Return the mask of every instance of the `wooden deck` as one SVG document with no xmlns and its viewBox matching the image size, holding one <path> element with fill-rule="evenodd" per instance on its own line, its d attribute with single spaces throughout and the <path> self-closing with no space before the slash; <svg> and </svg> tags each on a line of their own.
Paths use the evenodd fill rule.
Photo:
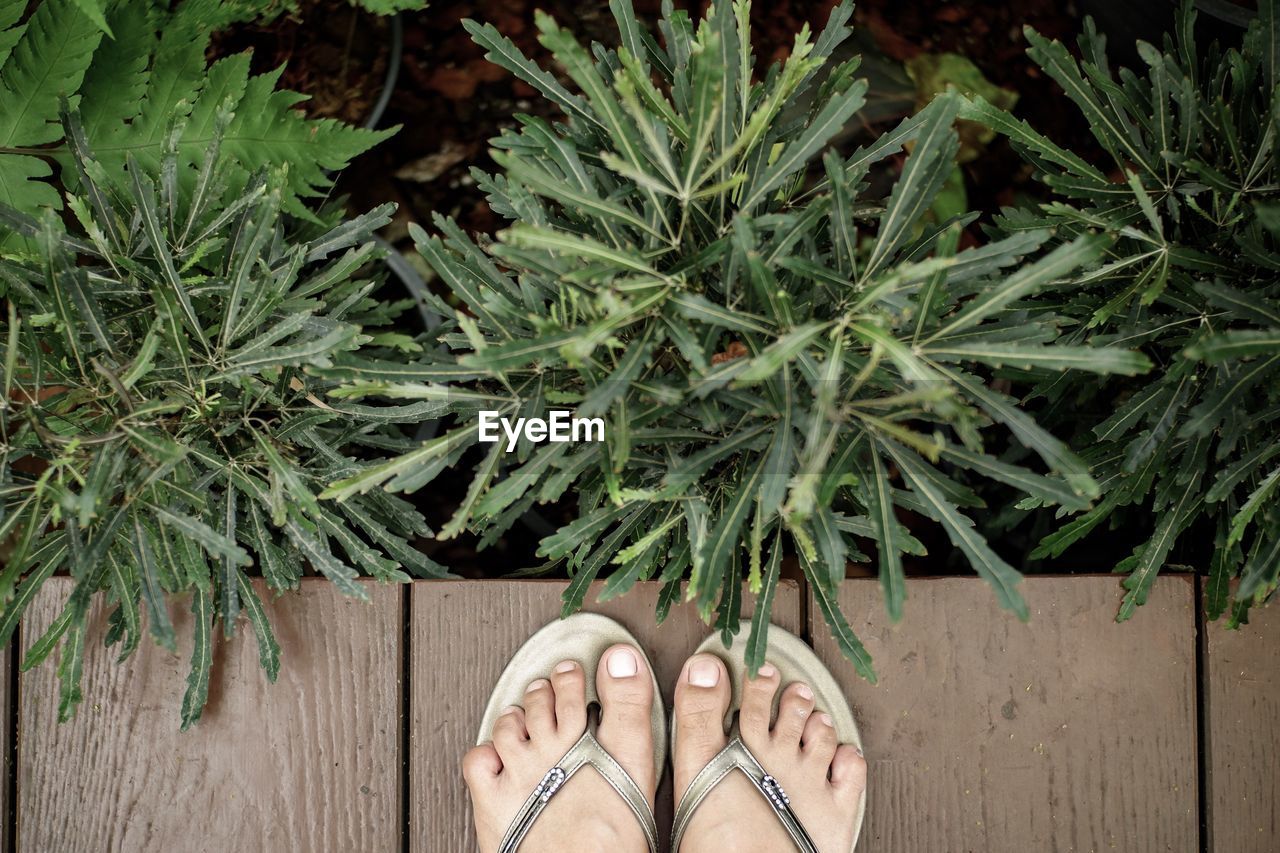
<svg viewBox="0 0 1280 853">
<path fill-rule="evenodd" d="M 909 580 L 907 618 L 888 625 L 875 580 L 848 580 L 840 600 L 878 665 L 879 685 L 867 685 L 841 660 L 817 614 L 795 585 L 783 586 L 775 604 L 774 622 L 810 637 L 853 701 L 871 764 L 870 810 L 859 851 L 917 853 L 983 851 L 1271 853 L 1280 848 L 1280 669 L 1280 611 L 1261 612 L 1241 632 L 1197 631 L 1196 582 L 1187 576 L 1161 578 L 1147 606 L 1127 625 L 1112 622 L 1119 595 L 1115 577 L 1028 578 L 1024 588 L 1034 614 L 1028 625 L 999 612 L 985 584 L 971 578 Z M 0 690 L 5 784 L 0 785 L 0 848 L 19 851 L 297 851 L 304 853 L 366 851 L 469 852 L 469 811 L 457 760 L 472 742 L 484 699 L 506 660 L 529 633 L 557 615 L 562 584 L 548 581 L 423 582 L 407 587 L 370 586 L 371 604 L 345 600 L 322 582 L 306 582 L 302 592 L 269 604 L 285 656 L 278 684 L 266 684 L 248 631 L 217 645 L 209 708 L 196 730 L 177 731 L 188 647 L 171 656 L 146 642 L 132 661 L 118 668 L 110 651 L 94 648 L 85 666 L 84 701 L 74 722 L 56 726 L 57 682 L 53 665 L 17 675 L 12 654 L 4 656 Z M 649 650 L 667 694 L 683 659 L 707 632 L 689 608 L 677 608 L 662 627 L 652 624 L 656 587 L 648 584 L 622 600 L 588 606 L 624 622 Z M 21 640 L 25 648 L 55 616 L 69 586 L 55 580 L 34 604 Z M 173 609 L 181 637 L 187 613 L 181 603 Z"/>
</svg>

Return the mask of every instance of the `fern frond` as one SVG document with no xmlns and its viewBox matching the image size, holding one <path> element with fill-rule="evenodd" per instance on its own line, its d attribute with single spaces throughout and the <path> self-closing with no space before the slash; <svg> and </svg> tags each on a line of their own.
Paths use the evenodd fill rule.
<svg viewBox="0 0 1280 853">
<path fill-rule="evenodd" d="M 12 40 L 13 29 L 5 30 L 5 38 L 14 42 L 0 72 L 0 202 L 20 210 L 33 211 L 41 207 L 57 208 L 61 204 L 53 188 L 38 180 L 52 174 L 48 164 L 26 151 L 61 139 L 61 129 L 57 123 L 60 97 L 71 98 L 79 87 L 103 34 L 90 21 L 71 6 L 71 0 L 49 0 L 39 6 L 17 38 Z M 6 6 L 0 13 L 0 19 L 12 18 L 13 6 Z M 7 241 L 0 238 L 0 249 Z"/>
<path fill-rule="evenodd" d="M 157 36 L 151 3 L 146 0 L 125 0 L 113 6 L 108 18 L 116 34 L 114 38 L 103 40 L 94 55 L 81 88 L 81 111 L 86 136 L 106 142 L 111 131 L 126 132 L 124 122 L 134 116 L 147 93 L 150 74 L 150 58 L 156 52 Z"/>
<path fill-rule="evenodd" d="M 0 152 L 0 203 L 28 214 L 61 207 L 49 159 L 59 163 L 67 189 L 76 190 L 73 158 L 57 122 L 60 100 L 65 97 L 72 108 L 80 107 L 86 144 L 93 148 L 97 162 L 120 189 L 127 188 L 126 164 L 131 157 L 149 172 L 159 167 L 167 145 L 175 145 L 180 186 L 189 189 L 195 182 L 196 166 L 214 139 L 217 114 L 224 111 L 231 116 L 220 133 L 228 188 L 243 187 L 255 171 L 288 168 L 281 192 L 283 209 L 297 217 L 312 218 L 303 200 L 321 196 L 332 183 L 331 173 L 395 132 L 395 128 L 375 132 L 348 126 L 332 119 L 308 120 L 296 109 L 306 96 L 276 88 L 282 69 L 251 76 L 247 52 L 206 65 L 205 54 L 212 31 L 246 16 L 248 6 L 209 0 L 184 0 L 171 11 L 151 0 L 122 0 L 107 11 L 101 23 L 115 38 L 104 38 L 97 24 L 76 7 L 82 0 L 45 0 L 24 24 L 19 24 L 25 5 L 18 0 L 0 2 Z M 11 235 L 0 242 L 0 249 L 19 245 Z"/>
<path fill-rule="evenodd" d="M 106 0 L 71 0 L 80 10 L 96 27 L 110 38 L 114 38 L 114 33 L 106 18 Z"/>
<path fill-rule="evenodd" d="M 22 36 L 26 29 L 25 25 L 19 23 L 27 4 L 22 0 L 0 0 L 0 70 L 2 70 L 14 46 Z"/>
</svg>

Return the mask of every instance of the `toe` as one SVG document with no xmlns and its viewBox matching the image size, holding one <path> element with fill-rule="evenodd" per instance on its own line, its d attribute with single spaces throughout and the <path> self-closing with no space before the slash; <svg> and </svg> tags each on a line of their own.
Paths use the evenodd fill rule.
<svg viewBox="0 0 1280 853">
<path fill-rule="evenodd" d="M 500 757 L 510 755 L 524 745 L 528 740 L 528 734 L 525 724 L 523 709 L 513 706 L 504 710 L 495 723 L 493 733 L 493 742 Z"/>
<path fill-rule="evenodd" d="M 805 756 L 821 767 L 824 775 L 834 756 L 838 744 L 832 718 L 827 713 L 814 713 L 809 716 L 801 738 L 802 748 Z"/>
<path fill-rule="evenodd" d="M 760 669 L 755 679 L 747 679 L 743 687 L 742 702 L 739 717 L 739 726 L 744 741 L 750 749 L 759 749 L 768 742 L 775 697 L 781 679 L 776 668 L 766 663 Z"/>
<path fill-rule="evenodd" d="M 473 788 L 494 782 L 502 770 L 503 765 L 498 753 L 492 743 L 485 743 L 472 748 L 464 755 L 462 763 L 462 770 L 464 778 L 469 787 Z"/>
<path fill-rule="evenodd" d="M 839 792 L 852 797 L 860 796 L 866 787 L 867 777 L 867 763 L 859 750 L 851 744 L 841 744 L 837 749 L 831 764 L 831 776 L 832 786 Z"/>
<path fill-rule="evenodd" d="M 785 689 L 780 702 L 778 716 L 773 728 L 774 742 L 798 747 L 805 726 L 814 707 L 814 697 L 811 689 L 803 683 L 792 683 Z"/>
<path fill-rule="evenodd" d="M 651 787 L 657 774 L 653 762 L 652 731 L 651 727 L 653 696 L 652 679 L 639 652 L 628 645 L 615 645 L 605 652 L 598 667 L 596 683 L 601 705 L 601 718 L 598 735 L 602 745 L 636 777 L 637 783 Z"/>
<path fill-rule="evenodd" d="M 644 665 L 641 655 L 630 646 L 620 645 L 611 648 L 602 656 L 597 674 L 597 686 L 602 708 L 602 724 L 611 723 L 627 727 L 643 725 L 647 730 L 651 715 L 652 701 L 652 681 Z"/>
<path fill-rule="evenodd" d="M 562 661 L 555 669 L 551 677 L 552 685 L 555 697 L 555 711 L 557 731 L 576 736 L 586 730 L 585 673 L 576 661 Z"/>
<path fill-rule="evenodd" d="M 555 698 L 551 683 L 546 679 L 537 679 L 529 684 L 522 700 L 525 713 L 525 726 L 531 738 L 548 737 L 556 732 Z"/>
<path fill-rule="evenodd" d="M 731 690 L 728 673 L 722 661 L 714 654 L 698 654 L 686 661 L 675 690 L 674 711 L 676 730 L 676 752 L 674 764 L 678 791 L 682 793 L 690 780 L 727 744 L 724 723 L 731 699 Z"/>
</svg>

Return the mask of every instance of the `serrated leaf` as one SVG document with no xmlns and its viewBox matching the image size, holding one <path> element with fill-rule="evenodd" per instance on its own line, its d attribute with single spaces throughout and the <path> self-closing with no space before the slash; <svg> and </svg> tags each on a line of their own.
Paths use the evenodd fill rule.
<svg viewBox="0 0 1280 853">
<path fill-rule="evenodd" d="M 807 575 L 811 576 L 810 590 L 842 654 L 854 667 L 858 674 L 872 684 L 877 683 L 877 677 L 873 667 L 871 657 L 853 631 L 835 599 L 833 591 L 820 582 L 813 580 L 813 569 L 801 551 L 800 562 Z"/>
<path fill-rule="evenodd" d="M 1022 578 L 1021 574 L 997 555 L 982 536 L 974 529 L 972 521 L 960 513 L 943 495 L 922 470 L 923 463 L 916 459 L 908 450 L 896 448 L 892 442 L 882 444 L 900 469 L 906 482 L 921 500 L 927 513 L 942 525 L 952 543 L 964 553 L 972 567 L 993 586 L 1001 606 L 1012 611 L 1025 621 L 1029 616 L 1029 609 L 1016 587 Z"/>
<path fill-rule="evenodd" d="M 926 339 L 926 343 L 945 338 L 978 324 L 1015 301 L 1031 294 L 1066 275 L 1083 264 L 1097 259 L 1112 240 L 1108 235 L 1099 234 L 1082 236 L 1059 246 L 1038 261 L 1022 268 L 966 304 L 955 316 L 945 321 L 941 327 Z"/>
<path fill-rule="evenodd" d="M 1044 346 L 1031 346 L 993 343 L 964 345 L 950 344 L 934 344 L 925 349 L 929 356 L 945 362 L 958 361 L 973 361 L 994 366 L 1011 366 L 1025 369 L 1062 370 L 1082 370 L 1094 373 L 1132 376 L 1149 371 L 1152 367 L 1151 361 L 1143 353 L 1104 347 L 1074 346 L 1059 344 Z"/>
<path fill-rule="evenodd" d="M 278 674 L 280 662 L 280 648 L 275 638 L 261 601 L 251 582 L 240 572 L 238 579 L 240 602 L 253 627 L 259 654 L 259 660 L 269 682 L 275 682 Z"/>
<path fill-rule="evenodd" d="M 1137 551 L 1135 566 L 1129 571 L 1124 581 L 1124 586 L 1127 591 L 1121 603 L 1116 619 L 1121 622 L 1132 617 L 1136 608 L 1146 602 L 1157 576 L 1176 540 L 1191 518 L 1195 509 L 1202 500 L 1193 488 L 1183 489 L 1174 505 L 1165 509 L 1159 519 L 1151 539 Z"/>
<path fill-rule="evenodd" d="M 871 476 L 865 486 L 869 517 L 877 543 L 880 579 L 890 620 L 897 621 L 901 618 L 906 593 L 899 538 L 899 524 L 894 514 L 894 507 L 889 482 L 878 452 L 873 449 L 870 458 Z"/>
<path fill-rule="evenodd" d="M 767 661 L 767 638 L 773 602 L 781 572 L 782 542 L 781 530 L 775 537 L 770 550 L 769 558 L 762 571 L 760 590 L 756 596 L 751 623 L 751 629 L 746 648 L 745 659 L 748 673 L 752 678 L 756 677 L 760 668 Z"/>
<path fill-rule="evenodd" d="M 903 169 L 901 177 L 895 184 L 880 220 L 876 242 L 862 272 L 861 281 L 867 281 L 886 263 L 891 259 L 910 236 L 910 231 L 929 208 L 954 167 L 954 160 L 959 144 L 956 132 L 952 126 L 960 106 L 958 95 L 954 91 L 937 95 L 920 114 L 921 122 L 916 137 L 916 144 Z"/>
<path fill-rule="evenodd" d="M 1211 364 L 1215 364 L 1227 360 L 1262 355 L 1280 354 L 1280 330 L 1233 330 L 1206 337 L 1185 351 L 1188 358 L 1201 359 Z"/>
<path fill-rule="evenodd" d="M 738 532 L 747 519 L 751 506 L 757 498 L 765 471 L 763 458 L 749 468 L 740 471 L 733 490 L 720 512 L 719 519 L 699 551 L 700 567 L 691 575 L 689 594 L 690 598 L 696 598 L 700 611 L 705 615 L 709 613 L 715 591 L 720 588 L 725 568 L 738 548 Z"/>
<path fill-rule="evenodd" d="M 181 727 L 184 732 L 200 719 L 207 701 L 212 662 L 212 634 L 213 608 L 209 592 L 196 587 L 192 595 L 191 609 L 193 625 L 193 642 L 187 686 L 182 702 L 181 713 Z"/>
<path fill-rule="evenodd" d="M 1240 541 L 1243 537 L 1245 531 L 1262 506 L 1267 503 L 1280 486 L 1280 466 L 1269 473 L 1251 494 L 1232 518 L 1226 542 L 1228 547 Z"/>
</svg>

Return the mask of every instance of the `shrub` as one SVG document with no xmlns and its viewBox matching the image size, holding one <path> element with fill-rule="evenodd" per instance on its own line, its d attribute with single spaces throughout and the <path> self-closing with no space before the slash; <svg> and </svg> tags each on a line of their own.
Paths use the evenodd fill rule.
<svg viewBox="0 0 1280 853">
<path fill-rule="evenodd" d="M 79 116 L 65 116 L 66 138 L 79 189 L 66 200 L 78 226 L 68 234 L 48 208 L 39 221 L 6 207 L 0 220 L 40 248 L 37 256 L 0 262 L 0 294 L 7 298 L 0 433 L 3 467 L 0 538 L 14 547 L 0 576 L 0 643 L 9 640 L 25 608 L 52 572 L 66 570 L 75 581 L 73 592 L 49 630 L 33 643 L 22 666 L 35 666 L 61 644 L 61 718 L 68 718 L 78 700 L 88 607 L 99 592 L 112 604 L 106 641 L 126 657 L 139 645 L 143 608 L 151 636 L 165 648 L 176 647 L 166 597 L 190 592 L 195 639 L 182 717 L 184 729 L 199 717 L 206 698 L 214 623 L 230 636 L 243 613 L 254 629 L 263 668 L 274 681 L 280 653 L 247 570 L 252 566 L 274 591 L 294 588 L 307 564 L 351 596 L 368 597 L 354 579 L 360 572 L 387 582 L 445 573 L 409 543 L 430 531 L 409 503 L 378 492 L 337 505 L 317 498 L 323 484 L 365 469 L 352 455 L 405 449 L 395 422 L 428 417 L 431 403 L 371 411 L 361 406 L 325 403 L 326 381 L 309 374 L 355 352 L 391 358 L 417 346 L 388 327 L 405 305 L 378 301 L 370 294 L 378 282 L 364 271 L 378 255 L 370 233 L 389 219 L 390 205 L 348 222 L 300 223 L 284 213 L 289 181 L 281 172 L 260 173 L 242 184 L 225 151 L 223 133 L 236 119 L 223 108 L 212 118 L 211 145 L 194 173 L 184 176 L 183 129 L 171 132 L 156 173 L 129 159 L 127 191 L 117 193 L 109 169 L 89 153 Z"/>
<path fill-rule="evenodd" d="M 1233 624 L 1274 591 L 1280 571 L 1280 265 L 1280 195 L 1276 140 L 1280 92 L 1275 52 L 1280 36 L 1274 0 L 1264 0 L 1239 49 L 1196 51 L 1194 4 L 1183 3 L 1175 37 L 1166 37 L 1163 50 L 1139 42 L 1143 73 L 1108 68 L 1104 38 L 1087 22 L 1078 63 L 1061 44 L 1028 30 L 1032 56 L 1079 108 L 1114 167 L 1110 173 L 1055 145 L 1023 123 L 977 99 L 962 112 L 1009 135 L 1055 195 L 1039 212 L 1013 212 L 1003 223 L 1008 230 L 1054 227 L 1060 240 L 1102 229 L 1117 238 L 1101 264 L 1077 276 L 1073 287 L 1040 292 L 1038 309 L 1062 322 L 1061 343 L 1140 346 L 1161 369 L 1153 378 L 1136 381 L 1078 376 L 1038 388 L 1050 403 L 1041 420 L 1064 432 L 1081 423 L 1082 413 L 1103 410 L 1077 439 L 1105 491 L 1101 502 L 1046 537 L 1033 556 L 1056 556 L 1102 524 L 1150 529 L 1149 537 L 1114 567 L 1127 575 L 1119 619 L 1127 619 L 1143 601 L 1179 538 L 1199 523 L 1213 546 L 1205 609 L 1216 619 L 1234 601 Z"/>
<path fill-rule="evenodd" d="M 189 191 L 192 168 L 211 144 L 218 114 L 231 110 L 220 140 L 223 167 L 232 187 L 243 187 L 256 169 L 289 167 L 280 186 L 282 207 L 292 216 L 310 217 L 305 200 L 321 197 L 332 184 L 331 173 L 396 130 L 374 131 L 351 128 L 332 119 L 307 120 L 294 109 L 306 96 L 273 88 L 282 70 L 250 76 L 248 52 L 205 65 L 211 30 L 243 17 L 243 7 L 217 0 L 183 0 L 172 9 L 154 0 L 125 0 L 111 5 L 99 23 L 80 11 L 94 8 L 92 0 L 43 0 L 24 21 L 25 0 L 0 0 L 0 202 L 32 215 L 62 204 L 51 164 L 59 165 L 62 179 L 75 185 L 71 149 L 58 120 L 60 97 L 79 105 L 85 136 L 103 172 L 104 187 L 128 188 L 125 161 L 130 155 L 152 174 L 157 173 L 166 143 L 173 142 L 181 187 Z M 0 250 L 16 250 L 19 244 L 0 235 Z"/>
<path fill-rule="evenodd" d="M 346 478 L 325 493 L 348 501 L 382 486 L 396 492 L 419 488 L 456 466 L 477 439 L 476 411 L 492 408 L 512 417 L 563 407 L 607 422 L 605 443 L 521 443 L 510 457 L 500 442 L 483 453 L 465 500 L 440 537 L 474 528 L 491 540 L 530 507 L 576 491 L 577 518 L 542 540 L 540 553 L 571 573 L 563 608 L 578 608 L 592 579 L 604 578 L 603 599 L 654 576 L 663 583 L 659 619 L 688 582 L 687 595 L 728 637 L 738 630 L 742 579 L 760 598 L 750 643 L 753 666 L 763 661 L 767 616 L 784 554 L 796 553 L 818 604 L 845 654 L 870 678 L 870 661 L 835 603 L 836 586 L 863 536 L 876 541 L 888 612 L 898 617 L 905 597 L 901 553 L 923 550 L 894 515 L 900 507 L 934 519 L 1007 607 L 1025 617 L 1018 572 L 991 549 L 961 509 L 981 506 L 959 472 L 1012 484 L 1034 502 L 1084 509 L 1100 491 L 1083 462 L 984 380 L 992 364 L 1130 374 L 1148 367 L 1145 357 L 1119 349 L 1050 344 L 1059 334 L 1048 317 L 1030 323 L 1023 301 L 1104 252 L 1108 237 L 1082 234 L 1032 263 L 1019 263 L 1048 240 L 1049 230 L 1030 230 L 984 246 L 956 252 L 959 230 L 975 217 L 935 222 L 926 213 L 955 164 L 957 97 L 951 93 L 844 159 L 825 145 L 865 102 L 856 59 L 833 64 L 832 52 L 849 34 L 850 4 L 840 4 L 815 42 L 802 30 L 787 61 L 758 74 L 750 50 L 747 3 L 716 2 L 696 28 L 684 12 L 668 10 L 661 19 L 663 46 L 638 26 L 628 1 L 613 3 L 622 47 L 589 51 L 544 14 L 537 19 L 542 41 L 579 89 L 575 93 L 528 60 L 491 26 L 467 25 L 493 61 L 510 70 L 565 112 L 562 124 L 527 117 L 495 142 L 500 176 L 477 175 L 495 210 L 517 223 L 492 242 L 475 242 L 442 217 L 435 237 L 416 229 L 418 248 L 458 302 L 437 300 L 449 352 L 394 373 L 354 361 L 329 373 L 349 381 L 339 397 L 419 398 L 448 404 L 458 415 L 455 426 L 412 452 Z M 1038 454 L 1049 473 L 1008 464 L 982 448 L 1011 436 Z M 912 149 L 886 198 L 868 193 L 869 170 L 909 145 Z"/>
</svg>

